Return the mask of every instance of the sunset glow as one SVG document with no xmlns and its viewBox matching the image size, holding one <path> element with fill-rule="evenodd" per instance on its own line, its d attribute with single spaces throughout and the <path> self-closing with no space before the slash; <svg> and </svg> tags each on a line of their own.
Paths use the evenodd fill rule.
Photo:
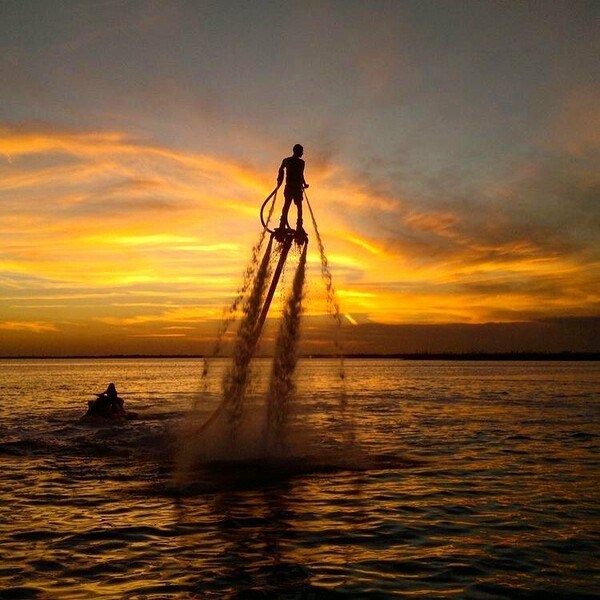
<svg viewBox="0 0 600 600">
<path fill-rule="evenodd" d="M 596 87 L 584 77 L 594 53 L 582 50 L 593 41 L 584 16 L 563 3 L 541 18 L 525 7 L 515 39 L 518 45 L 537 32 L 534 54 L 544 75 L 543 85 L 533 77 L 527 53 L 511 59 L 500 56 L 513 17 L 496 20 L 495 5 L 473 8 L 481 19 L 481 32 L 465 42 L 458 34 L 460 27 L 419 21 L 420 5 L 384 4 L 369 15 L 376 25 L 354 36 L 355 44 L 337 56 L 345 35 L 358 31 L 368 4 L 332 4 L 348 18 L 331 39 L 324 24 L 337 16 L 321 11 L 298 14 L 280 4 L 275 12 L 299 19 L 311 45 L 286 30 L 276 35 L 264 65 L 249 40 L 261 40 L 273 15 L 254 15 L 255 29 L 243 39 L 236 39 L 237 17 L 221 22 L 223 6 L 205 11 L 204 18 L 218 22 L 220 38 L 232 41 L 219 66 L 209 64 L 187 36 L 196 32 L 206 53 L 216 36 L 188 17 L 196 11 L 194 3 L 132 5 L 126 16 L 93 6 L 43 18 L 32 4 L 14 4 L 2 25 L 2 75 L 9 88 L 0 113 L 0 353 L 4 355 L 37 353 L 206 352 L 223 312 L 236 291 L 259 231 L 258 209 L 275 184 L 277 167 L 297 140 L 305 145 L 310 200 L 325 244 L 346 325 L 357 331 L 367 323 L 381 326 L 504 323 L 599 316 L 600 301 L 599 204 L 599 119 Z M 307 317 L 317 319 L 326 312 L 316 244 L 310 244 Z M 286 62 L 297 49 L 296 78 L 270 85 L 281 64 L 277 48 L 287 48 Z M 519 99 L 486 92 L 506 77 L 520 87 Z M 543 58 L 558 31 L 565 31 L 562 63 Z M 235 81 L 235 100 L 230 96 L 234 54 L 252 77 Z M 342 93 L 327 72 L 337 68 L 352 94 Z M 434 70 L 430 56 L 444 44 L 447 51 Z M 432 39 L 421 43 L 420 54 L 409 44 L 430 32 Z M 364 340 L 355 349 L 371 350 L 380 342 Z M 482 73 L 473 62 L 478 59 L 495 66 Z M 152 71 L 137 49 L 157 60 Z M 493 34 L 486 47 L 478 47 L 486 31 Z M 447 96 L 427 90 L 431 84 L 442 88 Z M 180 30 L 181 49 L 170 48 Z M 394 350 L 394 333 L 390 333 L 386 348 Z M 313 59 L 320 53 L 326 56 L 324 65 Z M 127 38 L 129 47 L 115 50 Z"/>
</svg>

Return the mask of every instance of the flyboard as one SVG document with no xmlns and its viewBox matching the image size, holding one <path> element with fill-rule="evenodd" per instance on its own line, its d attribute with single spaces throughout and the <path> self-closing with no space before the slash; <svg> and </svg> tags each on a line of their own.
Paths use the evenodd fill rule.
<svg viewBox="0 0 600 600">
<path fill-rule="evenodd" d="M 282 273 L 290 250 L 294 241 L 298 246 L 303 247 L 301 255 L 301 262 L 305 261 L 308 245 L 308 236 L 306 232 L 301 226 L 296 229 L 291 228 L 287 221 L 281 226 L 275 229 L 269 228 L 269 220 L 275 204 L 279 187 L 278 185 L 264 201 L 260 210 L 260 218 L 264 233 L 270 234 L 270 239 L 264 254 L 263 260 L 268 259 L 274 243 L 279 245 L 279 257 L 267 292 L 264 298 L 263 303 L 252 334 L 254 345 L 253 352 L 257 345 Z M 211 425 L 224 411 L 226 407 L 226 403 L 224 399 L 217 408 L 200 427 L 196 428 L 195 433 L 201 433 Z M 270 208 L 266 220 L 263 212 L 271 200 Z"/>
</svg>

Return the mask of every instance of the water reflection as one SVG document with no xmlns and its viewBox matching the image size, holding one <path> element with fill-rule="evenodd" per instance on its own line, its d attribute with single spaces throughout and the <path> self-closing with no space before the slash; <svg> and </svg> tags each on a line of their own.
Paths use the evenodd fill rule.
<svg viewBox="0 0 600 600">
<path fill-rule="evenodd" d="M 305 446 L 315 460 L 269 466 L 262 457 L 253 464 L 215 465 L 194 478 L 197 487 L 178 500 L 170 489 L 172 431 L 184 417 L 197 390 L 199 367 L 193 361 L 149 362 L 92 361 L 75 363 L 45 362 L 30 364 L 31 379 L 12 364 L 0 372 L 4 394 L 0 404 L 0 518 L 4 539 L 0 586 L 14 597 L 209 598 L 371 596 L 464 597 L 594 597 L 598 543 L 593 524 L 598 511 L 598 365 L 432 364 L 383 361 L 348 362 L 348 409 L 356 419 L 361 452 L 349 453 L 332 385 L 337 363 L 306 361 L 299 385 L 299 423 L 318 434 Z M 143 418 L 116 428 L 89 428 L 79 423 L 88 389 L 105 380 L 110 370 L 126 398 Z M 217 400 L 216 392 L 205 402 L 207 412 Z"/>
<path fill-rule="evenodd" d="M 294 560 L 291 545 L 296 533 L 290 522 L 296 519 L 288 498 L 293 488 L 290 483 L 282 482 L 278 485 L 255 490 L 239 490 L 216 493 L 207 501 L 188 497 L 177 500 L 178 526 L 184 529 L 191 523 L 198 522 L 198 512 L 206 519 L 206 510 L 210 514 L 212 529 L 209 535 L 211 546 L 220 548 L 214 564 L 206 564 L 205 556 L 201 557 L 197 566 L 198 588 L 209 590 L 216 586 L 230 598 L 276 597 L 304 592 L 311 587 L 309 572 L 301 562 Z M 207 577 L 206 568 L 214 569 L 213 574 Z"/>
</svg>

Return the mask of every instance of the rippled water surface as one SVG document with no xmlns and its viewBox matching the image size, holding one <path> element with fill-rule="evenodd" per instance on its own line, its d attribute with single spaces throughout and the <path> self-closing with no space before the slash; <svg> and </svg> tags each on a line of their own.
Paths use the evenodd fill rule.
<svg viewBox="0 0 600 600">
<path fill-rule="evenodd" d="M 600 363 L 439 362 L 351 360 L 346 363 L 346 415 L 340 413 L 341 393 L 336 361 L 304 360 L 298 366 L 297 425 L 315 432 L 302 453 L 276 461 L 256 456 L 244 461 L 235 455 L 195 470 L 184 487 L 173 482 L 174 457 L 192 405 L 204 416 L 217 406 L 224 361 L 211 364 L 208 389 L 201 393 L 199 360 L 69 360 L 0 360 L 0 598 L 319 598 L 596 598 L 600 588 L 599 417 Z M 139 413 L 140 418 L 115 425 L 79 421 L 93 393 L 103 390 L 109 381 L 114 381 L 128 408 Z M 259 410 L 270 363 L 259 362 L 247 414 Z"/>
</svg>

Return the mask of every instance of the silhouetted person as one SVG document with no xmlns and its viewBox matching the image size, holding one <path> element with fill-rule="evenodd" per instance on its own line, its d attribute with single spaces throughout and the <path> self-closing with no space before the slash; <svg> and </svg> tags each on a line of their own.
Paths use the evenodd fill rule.
<svg viewBox="0 0 600 600">
<path fill-rule="evenodd" d="M 297 208 L 297 224 L 296 228 L 298 231 L 302 230 L 303 219 L 302 218 L 302 205 L 304 189 L 309 187 L 304 178 L 305 161 L 301 158 L 303 155 L 303 148 L 299 143 L 293 146 L 293 155 L 282 160 L 282 162 L 278 172 L 277 183 L 279 187 L 283 181 L 285 169 L 286 175 L 286 184 L 284 190 L 284 204 L 279 227 L 282 228 L 286 227 L 288 213 L 292 200 L 293 200 Z"/>
<path fill-rule="evenodd" d="M 96 394 L 97 399 L 88 401 L 88 410 L 85 416 L 100 416 L 106 418 L 113 418 L 127 415 L 124 409 L 124 401 L 118 395 L 114 383 L 109 383 L 109 384 L 106 390 L 100 394 Z"/>
</svg>

